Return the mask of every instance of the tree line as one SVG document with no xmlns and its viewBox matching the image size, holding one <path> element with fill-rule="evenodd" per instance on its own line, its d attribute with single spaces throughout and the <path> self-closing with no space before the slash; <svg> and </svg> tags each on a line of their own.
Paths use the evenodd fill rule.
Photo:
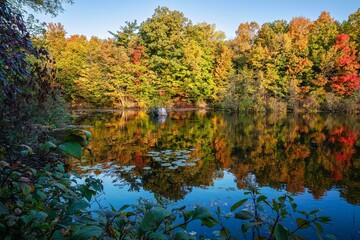
<svg viewBox="0 0 360 240">
<path fill-rule="evenodd" d="M 359 62 L 360 35 L 359 30 L 360 9 L 349 16 L 342 24 L 333 19 L 329 13 L 323 11 L 315 22 L 303 17 L 293 18 L 290 22 L 279 20 L 260 25 L 255 22 L 240 23 L 234 39 L 227 40 L 223 32 L 217 31 L 214 25 L 206 23 L 194 24 L 179 11 L 173 11 L 165 7 L 158 7 L 151 18 L 138 25 L 137 20 L 127 22 L 117 32 L 111 32 L 112 38 L 104 39 L 75 35 L 67 37 L 63 25 L 50 23 L 43 37 L 34 40 L 46 47 L 55 61 L 56 76 L 63 89 L 66 99 L 75 107 L 111 107 L 115 108 L 163 106 L 170 107 L 211 106 L 243 111 L 282 111 L 286 110 L 299 111 L 355 111 L 359 95 L 360 81 L 358 70 Z"/>
<path fill-rule="evenodd" d="M 62 10 L 61 4 L 74 2 L 70 0 L 0 0 L 0 191 L 0 235 L 7 239 L 61 239 L 118 238 L 122 236 L 132 238 L 176 238 L 191 238 L 182 228 L 191 221 L 200 221 L 210 227 L 218 223 L 209 210 L 203 207 L 194 209 L 176 208 L 174 213 L 166 208 L 163 197 L 154 196 L 159 201 L 149 206 L 148 202 L 132 206 L 132 210 L 125 210 L 128 206 L 115 210 L 94 212 L 87 210 L 96 195 L 102 193 L 103 187 L 101 181 L 90 177 L 77 183 L 78 176 L 70 174 L 64 153 L 79 158 L 82 154 L 82 147 L 86 147 L 90 132 L 68 126 L 68 117 L 61 95 L 73 106 L 124 107 L 143 107 L 162 104 L 170 106 L 176 103 L 181 106 L 191 104 L 201 105 L 218 103 L 221 107 L 231 88 L 232 80 L 246 68 L 233 69 L 233 50 L 222 34 L 215 31 L 213 25 L 203 24 L 192 25 L 181 13 L 163 8 L 157 9 L 153 17 L 139 26 L 135 23 L 127 23 L 112 39 L 104 40 L 93 38 L 89 40 L 82 36 L 65 37 L 65 32 L 59 24 L 50 25 L 43 37 L 30 36 L 28 26 L 24 23 L 22 7 L 27 6 L 36 11 L 54 14 Z M 171 225 L 175 218 L 187 215 L 183 225 Z M 282 237 L 295 236 L 279 224 Z M 309 225 L 318 220 L 300 219 L 302 225 Z M 245 203 L 246 199 L 232 206 L 233 211 Z M 286 196 L 277 199 L 276 206 L 282 203 Z M 321 223 L 329 223 L 329 218 L 322 217 Z M 266 196 L 260 196 L 258 203 L 265 200 Z M 220 224 L 227 236 L 229 231 Z M 322 228 L 318 227 L 317 233 L 322 232 Z M 247 234 L 248 227 L 242 232 Z M 317 214 L 313 210 L 309 215 Z M 154 225 L 154 218 L 159 224 Z M 169 231 L 177 228 L 177 232 Z"/>
</svg>

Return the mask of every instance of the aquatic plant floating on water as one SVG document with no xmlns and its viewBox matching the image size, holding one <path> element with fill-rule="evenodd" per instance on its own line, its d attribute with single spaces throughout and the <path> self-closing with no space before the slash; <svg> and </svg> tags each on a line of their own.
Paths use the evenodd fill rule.
<svg viewBox="0 0 360 240">
<path fill-rule="evenodd" d="M 147 156 L 151 157 L 152 161 L 160 163 L 161 166 L 167 168 L 171 170 L 175 170 L 179 168 L 180 167 L 184 167 L 188 166 L 191 167 L 196 166 L 196 162 L 200 160 L 199 158 L 194 158 L 196 159 L 191 160 L 191 150 L 179 150 L 175 151 L 171 150 L 164 150 L 157 152 L 153 151 L 149 152 Z M 194 148 L 192 151 L 195 150 Z"/>
</svg>

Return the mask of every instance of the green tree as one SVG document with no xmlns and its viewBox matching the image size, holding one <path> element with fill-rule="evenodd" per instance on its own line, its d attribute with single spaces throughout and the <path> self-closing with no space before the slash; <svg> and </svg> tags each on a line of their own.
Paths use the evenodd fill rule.
<svg viewBox="0 0 360 240">
<path fill-rule="evenodd" d="M 132 45 L 131 43 L 135 42 L 137 38 L 137 32 L 139 28 L 139 27 L 136 20 L 135 20 L 131 22 L 126 21 L 125 23 L 126 25 L 120 27 L 120 31 L 117 31 L 117 33 L 114 33 L 110 31 L 108 32 L 112 35 L 113 35 L 115 42 L 118 45 L 127 48 L 129 47 L 129 44 Z"/>
<path fill-rule="evenodd" d="M 347 33 L 356 44 L 357 50 L 360 51 L 360 7 L 357 11 L 349 15 L 348 20 L 343 22 L 342 25 L 342 29 L 344 33 Z"/>
<path fill-rule="evenodd" d="M 187 70 L 186 83 L 184 85 L 184 91 L 188 94 L 191 101 L 197 103 L 207 101 L 209 101 L 212 96 L 223 83 L 220 75 L 225 73 L 230 70 L 225 68 L 230 66 L 220 59 L 223 50 L 222 47 L 225 37 L 223 33 L 216 31 L 214 25 L 203 23 L 198 23 L 200 24 L 186 26 L 186 34 L 188 43 L 185 46 L 184 64 Z"/>
<path fill-rule="evenodd" d="M 313 69 L 315 73 L 319 73 L 319 67 L 321 63 L 321 59 L 323 56 L 330 48 L 335 42 L 335 38 L 338 33 L 337 24 L 328 12 L 322 12 L 318 18 L 310 27 L 310 31 L 308 35 L 309 46 L 310 54 L 310 58 L 314 64 Z"/>
<path fill-rule="evenodd" d="M 254 69 L 261 72 L 261 83 L 268 95 L 263 97 L 273 97 L 284 100 L 287 93 L 288 82 L 287 84 L 288 79 L 286 75 L 287 65 L 289 58 L 291 47 L 291 39 L 287 33 L 288 25 L 285 21 L 276 21 L 272 23 L 267 23 L 262 25 L 256 38 L 255 39 L 255 46 L 252 48 L 249 59 Z"/>
<path fill-rule="evenodd" d="M 87 40 L 85 36 L 74 35 L 67 39 L 65 47 L 58 58 L 55 57 L 55 66 L 57 69 L 57 75 L 58 80 L 65 88 L 65 96 L 71 103 L 74 107 L 77 103 L 80 95 L 76 86 L 76 81 L 80 76 L 81 71 L 85 66 L 87 59 L 89 56 L 87 50 Z"/>
<path fill-rule="evenodd" d="M 145 51 L 148 57 L 148 66 L 156 75 L 159 81 L 158 90 L 162 96 L 168 99 L 181 96 L 186 67 L 181 62 L 181 60 L 184 56 L 184 40 L 185 36 L 184 29 L 189 23 L 188 19 L 180 12 L 171 10 L 165 7 L 157 7 L 153 16 L 145 21 L 140 27 L 139 34 L 143 43 Z"/>
</svg>

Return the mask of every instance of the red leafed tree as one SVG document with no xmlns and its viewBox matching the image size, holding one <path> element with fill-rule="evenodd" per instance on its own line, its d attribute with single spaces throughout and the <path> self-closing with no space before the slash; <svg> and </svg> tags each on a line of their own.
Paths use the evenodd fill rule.
<svg viewBox="0 0 360 240">
<path fill-rule="evenodd" d="M 340 96 L 347 96 L 353 94 L 355 90 L 360 89 L 360 80 L 358 71 L 360 64 L 357 62 L 356 55 L 357 50 L 351 44 L 349 35 L 345 34 L 340 34 L 336 37 L 336 41 L 334 46 L 337 53 L 338 53 L 338 57 L 335 64 L 336 70 L 336 75 L 331 78 L 331 84 L 330 86 L 334 92 Z"/>
<path fill-rule="evenodd" d="M 144 51 L 143 47 L 140 45 L 138 45 L 133 51 L 131 55 L 131 60 L 134 65 L 139 66 L 140 66 L 141 62 L 142 61 L 140 61 L 143 55 Z M 136 86 L 138 86 L 140 85 L 140 81 L 139 78 L 141 74 L 141 72 L 137 70 L 136 69 L 134 75 L 136 78 L 135 82 Z"/>
<path fill-rule="evenodd" d="M 341 126 L 340 127 L 336 127 L 331 131 L 329 132 L 330 136 L 329 141 L 333 144 L 332 149 L 334 149 L 333 155 L 335 160 L 333 163 L 331 171 L 332 176 L 335 181 L 339 181 L 343 179 L 343 172 L 347 171 L 351 166 L 353 164 L 351 160 L 356 152 L 355 145 L 358 139 L 359 134 L 358 131 Z"/>
<path fill-rule="evenodd" d="M 133 64 L 138 65 L 140 65 L 140 61 L 144 52 L 144 50 L 142 46 L 140 45 L 138 45 L 133 51 L 131 58 Z"/>
</svg>

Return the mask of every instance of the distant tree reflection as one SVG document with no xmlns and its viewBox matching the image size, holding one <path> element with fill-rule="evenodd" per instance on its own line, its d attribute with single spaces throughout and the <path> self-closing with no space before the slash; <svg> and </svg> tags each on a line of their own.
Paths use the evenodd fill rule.
<svg viewBox="0 0 360 240">
<path fill-rule="evenodd" d="M 316 198 L 321 198 L 332 186 L 340 189 L 342 197 L 351 203 L 358 204 L 360 200 L 358 196 L 360 185 L 359 135 L 360 125 L 355 117 L 349 116 L 345 118 L 332 116 L 310 115 L 297 116 L 273 115 L 252 116 L 235 114 L 231 115 L 211 112 L 171 112 L 166 121 L 161 123 L 154 121 L 144 112 L 122 112 L 94 114 L 88 117 L 80 116 L 78 124 L 89 125 L 93 135 L 91 145 L 93 156 L 88 155 L 82 162 L 73 166 L 80 171 L 86 172 L 94 166 L 103 166 L 101 172 L 108 172 L 122 187 L 129 185 L 129 190 L 136 191 L 142 188 L 174 200 L 181 199 L 196 186 L 212 186 L 215 178 L 222 178 L 222 171 L 229 171 L 234 175 L 238 188 L 244 188 L 243 179 L 250 173 L 255 174 L 259 186 L 269 186 L 276 189 L 283 189 L 292 193 L 302 193 L 307 189 Z M 169 155 L 158 155 L 168 150 Z M 181 151 L 187 151 L 186 156 L 181 156 Z"/>
</svg>

